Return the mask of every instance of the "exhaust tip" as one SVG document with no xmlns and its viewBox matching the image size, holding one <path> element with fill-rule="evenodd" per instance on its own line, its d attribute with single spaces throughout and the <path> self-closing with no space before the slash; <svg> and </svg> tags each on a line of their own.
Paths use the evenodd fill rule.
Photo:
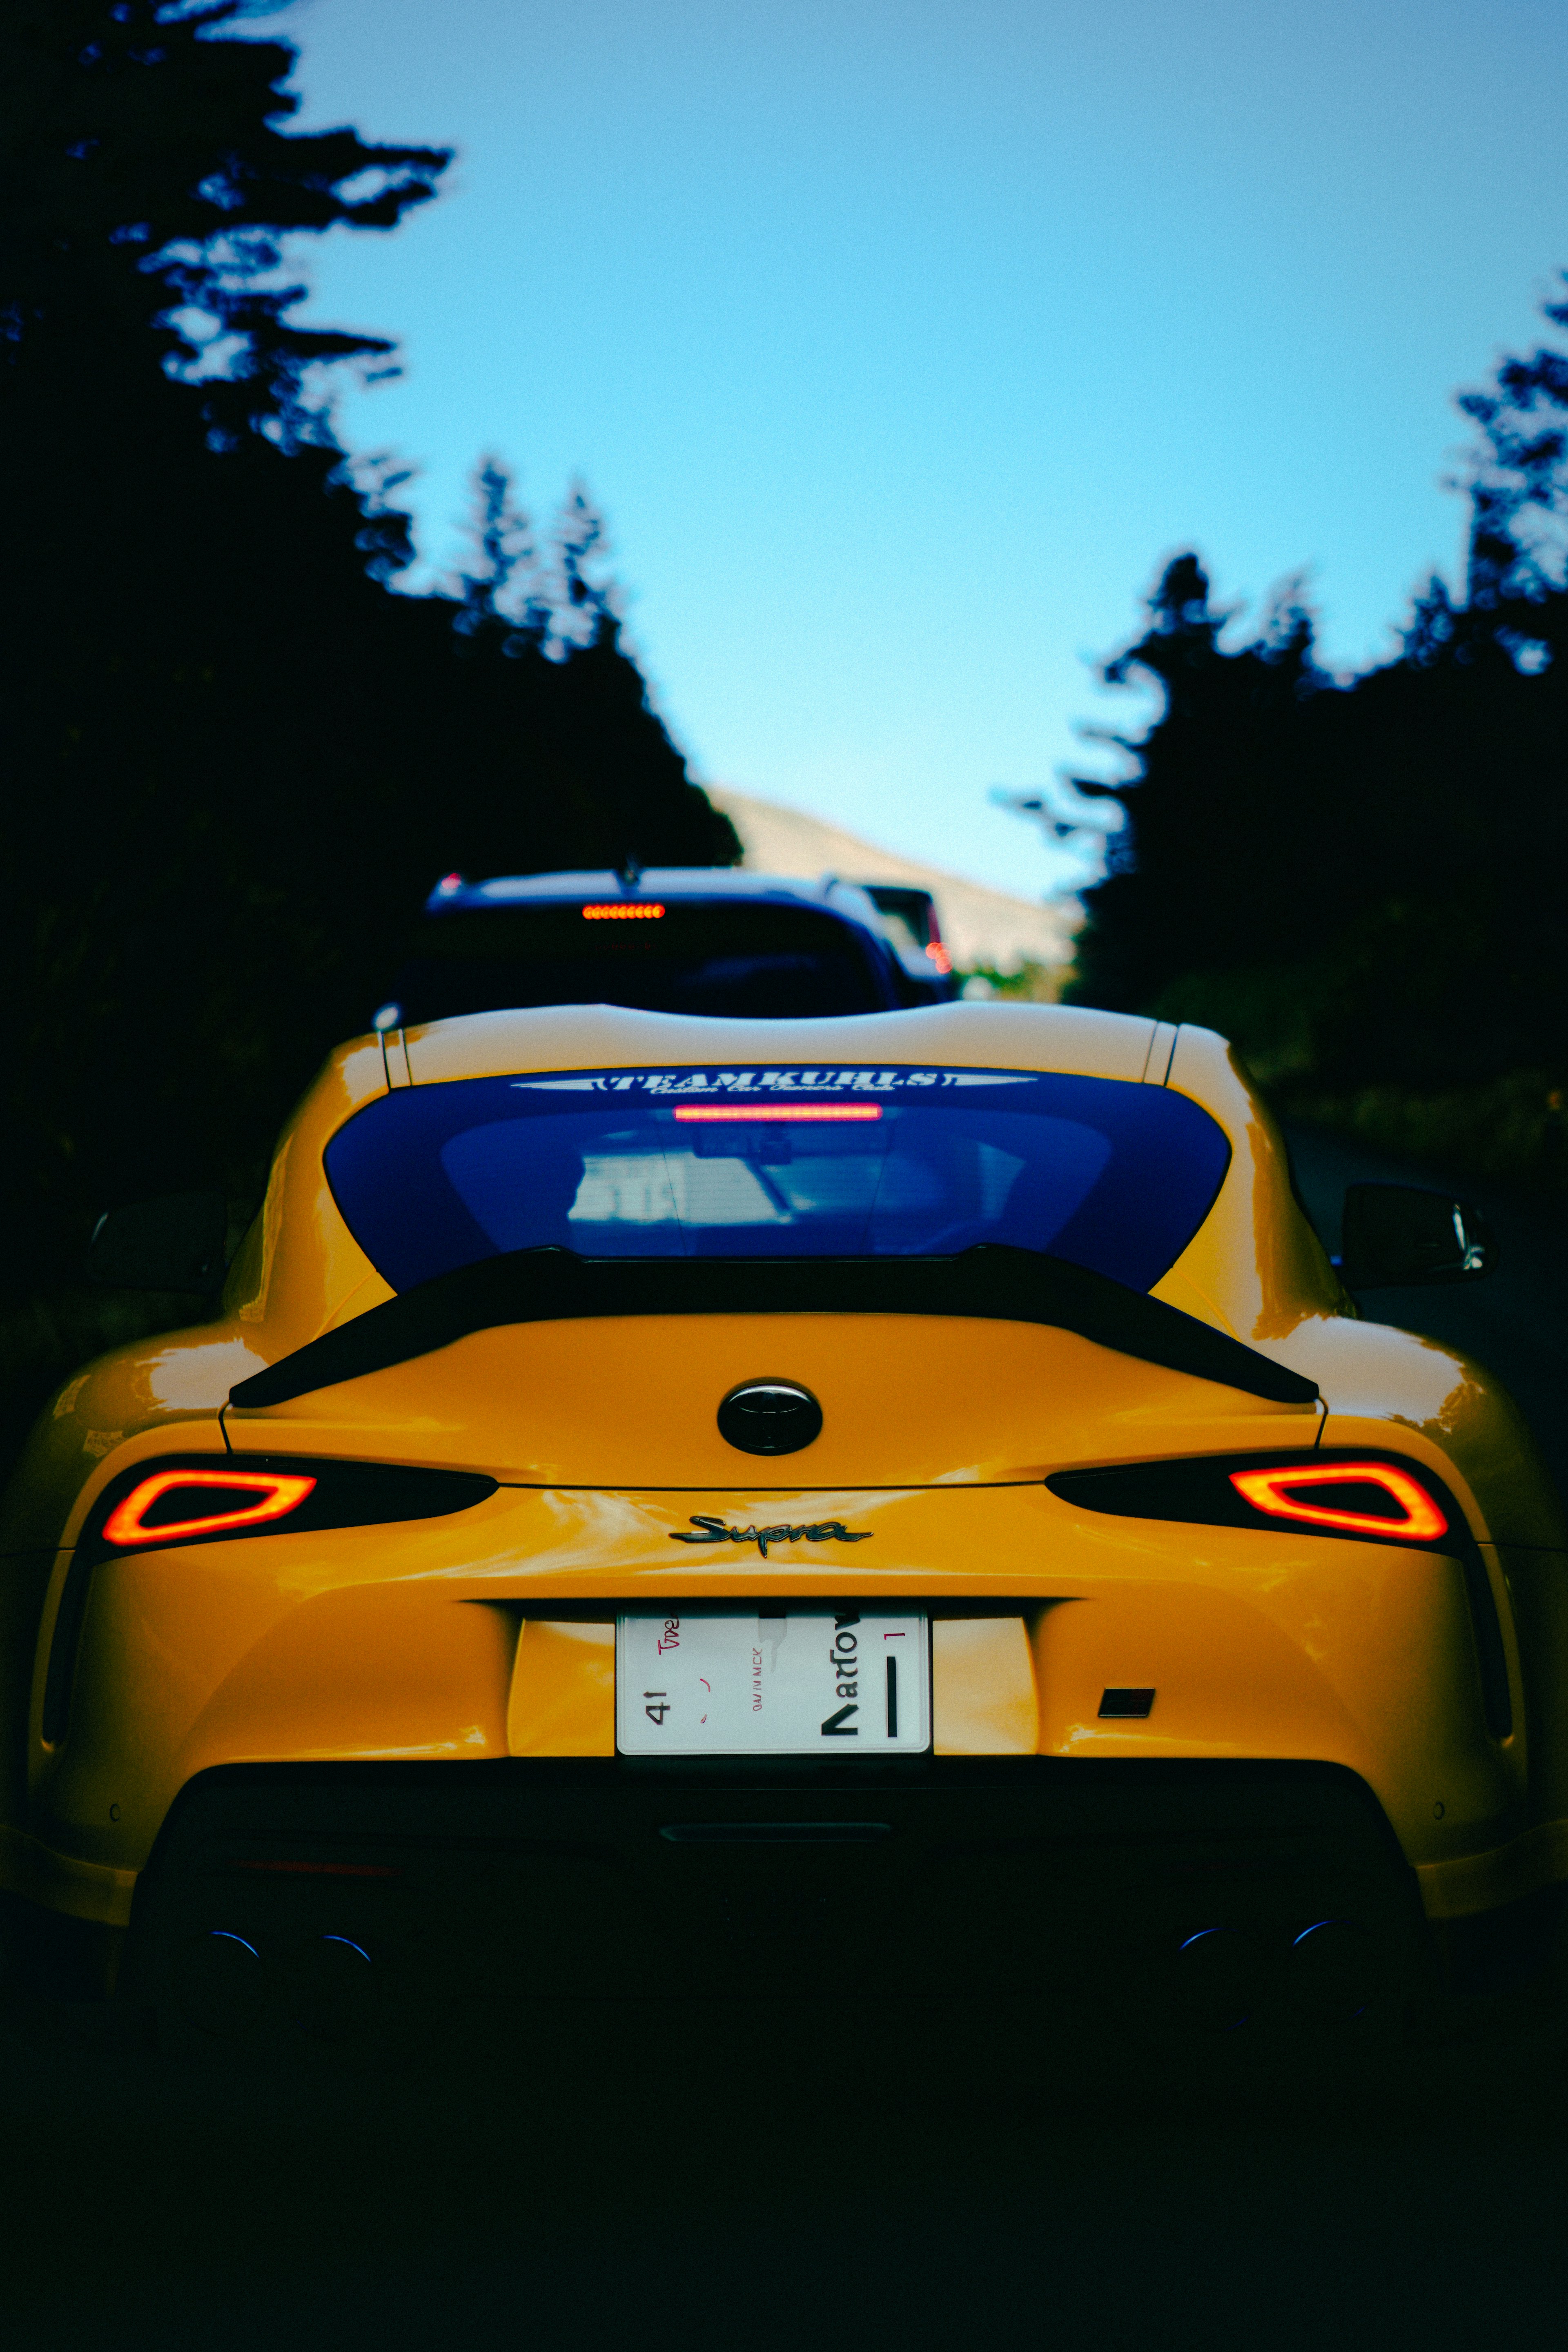
<svg viewBox="0 0 1568 2352">
<path fill-rule="evenodd" d="M 1293 1938 L 1289 1958 L 1288 1982 L 1292 2003 L 1302 2016 L 1320 2024 L 1345 2024 L 1366 2012 L 1377 1990 L 1373 1941 L 1360 1922 L 1346 1917 L 1326 1917 L 1311 1923 Z"/>
<path fill-rule="evenodd" d="M 1208 2032 L 1231 2032 L 1247 2024 L 1254 2010 L 1261 1957 L 1253 1937 L 1234 1929 L 1215 1927 L 1197 1930 L 1181 1942 L 1174 1955 L 1175 1992 L 1179 2009 L 1190 2023 Z"/>
<path fill-rule="evenodd" d="M 311 1941 L 297 1958 L 290 1971 L 291 2013 L 295 2023 L 310 2040 L 340 2044 L 358 2038 L 374 2021 L 378 2006 L 379 1984 L 370 1953 L 355 1940 L 338 1934 L 326 1934 Z"/>
<path fill-rule="evenodd" d="M 186 2022 L 200 2032 L 218 2038 L 234 2039 L 251 2030 L 260 2014 L 267 1994 L 266 1971 L 255 1945 L 236 1931 L 214 1927 L 191 1939 L 178 1958 L 174 1989 L 177 2008 Z"/>
</svg>

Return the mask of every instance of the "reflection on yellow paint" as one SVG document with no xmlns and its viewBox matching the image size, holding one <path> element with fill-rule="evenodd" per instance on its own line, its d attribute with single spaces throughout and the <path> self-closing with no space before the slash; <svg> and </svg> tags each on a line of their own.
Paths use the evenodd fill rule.
<svg viewBox="0 0 1568 2352">
<path fill-rule="evenodd" d="M 233 1384 L 261 1370 L 268 1360 L 239 1338 L 226 1338 L 193 1346 L 188 1339 L 161 1348 L 146 1361 L 144 1376 L 150 1404 L 172 1412 L 213 1410 L 224 1403 Z"/>
<path fill-rule="evenodd" d="M 1039 1738 L 1033 1662 L 1026 1628 L 1021 1616 L 998 1616 L 976 1619 L 939 1620 L 931 1625 L 933 1742 L 937 1754 L 1034 1754 Z"/>
<path fill-rule="evenodd" d="M 514 1756 L 613 1756 L 615 1752 L 615 1622 L 611 1618 L 594 1622 L 525 1620 L 521 1631 L 509 1701 L 507 1725 L 509 1748 Z"/>
</svg>

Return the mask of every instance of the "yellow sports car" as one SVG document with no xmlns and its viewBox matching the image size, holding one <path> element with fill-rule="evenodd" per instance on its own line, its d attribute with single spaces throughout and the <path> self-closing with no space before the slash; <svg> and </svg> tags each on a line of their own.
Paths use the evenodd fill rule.
<svg viewBox="0 0 1568 2352">
<path fill-rule="evenodd" d="M 3 1881 L 28 1966 L 163 2016 L 174 2034 L 333 2033 L 468 1999 L 823 1990 L 1072 2000 L 1105 2013 L 1271 2035 L 1437 2026 L 1540 1958 L 1568 1863 L 1568 1563 L 1553 1498 L 1514 1409 L 1488 1375 L 1433 1342 L 1363 1321 L 1296 1201 L 1277 1130 L 1215 1034 L 1089 1010 L 964 1003 L 818 1021 L 728 1021 L 583 1006 L 483 1013 L 355 1040 L 334 1054 L 292 1119 L 215 1321 L 108 1355 L 64 1388 L 43 1418 L 6 1506 L 1 1643 Z M 1350 1283 L 1473 1276 L 1489 1244 L 1462 1203 L 1370 1186 L 1351 1202 Z M 199 1198 L 120 1212 L 93 1244 L 105 1278 L 198 1282 L 216 1246 Z"/>
</svg>

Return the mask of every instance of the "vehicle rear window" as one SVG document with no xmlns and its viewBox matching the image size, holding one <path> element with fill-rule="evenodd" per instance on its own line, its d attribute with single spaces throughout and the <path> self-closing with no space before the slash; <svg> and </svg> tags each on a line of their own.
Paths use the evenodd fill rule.
<svg viewBox="0 0 1568 2352">
<path fill-rule="evenodd" d="M 494 1255 L 552 1244 L 597 1257 L 942 1255 L 990 1242 L 1044 1251 L 1145 1290 L 1167 1270 L 1205 1217 L 1228 1166 L 1230 1145 L 1218 1123 L 1186 1097 L 1157 1087 L 1086 1076 L 939 1068 L 811 1066 L 568 1073 L 473 1079 L 397 1089 L 355 1115 L 327 1146 L 326 1172 L 343 1218 L 370 1259 L 396 1291 Z"/>
<path fill-rule="evenodd" d="M 561 1003 L 607 1003 L 648 1010 L 766 1018 L 828 1016 L 888 1009 L 897 996 L 854 928 L 810 907 L 743 899 L 691 902 L 618 902 L 585 912 L 579 904 L 463 908 L 423 921 L 391 995 L 409 1025 L 475 1012 Z"/>
</svg>

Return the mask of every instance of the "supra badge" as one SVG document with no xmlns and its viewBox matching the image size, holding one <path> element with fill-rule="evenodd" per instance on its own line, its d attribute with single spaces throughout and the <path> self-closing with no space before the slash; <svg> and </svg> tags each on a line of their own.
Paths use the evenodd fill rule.
<svg viewBox="0 0 1568 2352">
<path fill-rule="evenodd" d="M 719 1517 L 691 1514 L 692 1526 L 700 1532 L 670 1531 L 670 1539 L 694 1544 L 756 1542 L 763 1557 L 766 1559 L 769 1543 L 803 1540 L 818 1541 L 835 1540 L 852 1543 L 868 1539 L 873 1531 L 849 1531 L 837 1519 L 801 1525 L 780 1524 L 761 1528 L 752 1525 L 742 1529 L 727 1526 Z"/>
</svg>

